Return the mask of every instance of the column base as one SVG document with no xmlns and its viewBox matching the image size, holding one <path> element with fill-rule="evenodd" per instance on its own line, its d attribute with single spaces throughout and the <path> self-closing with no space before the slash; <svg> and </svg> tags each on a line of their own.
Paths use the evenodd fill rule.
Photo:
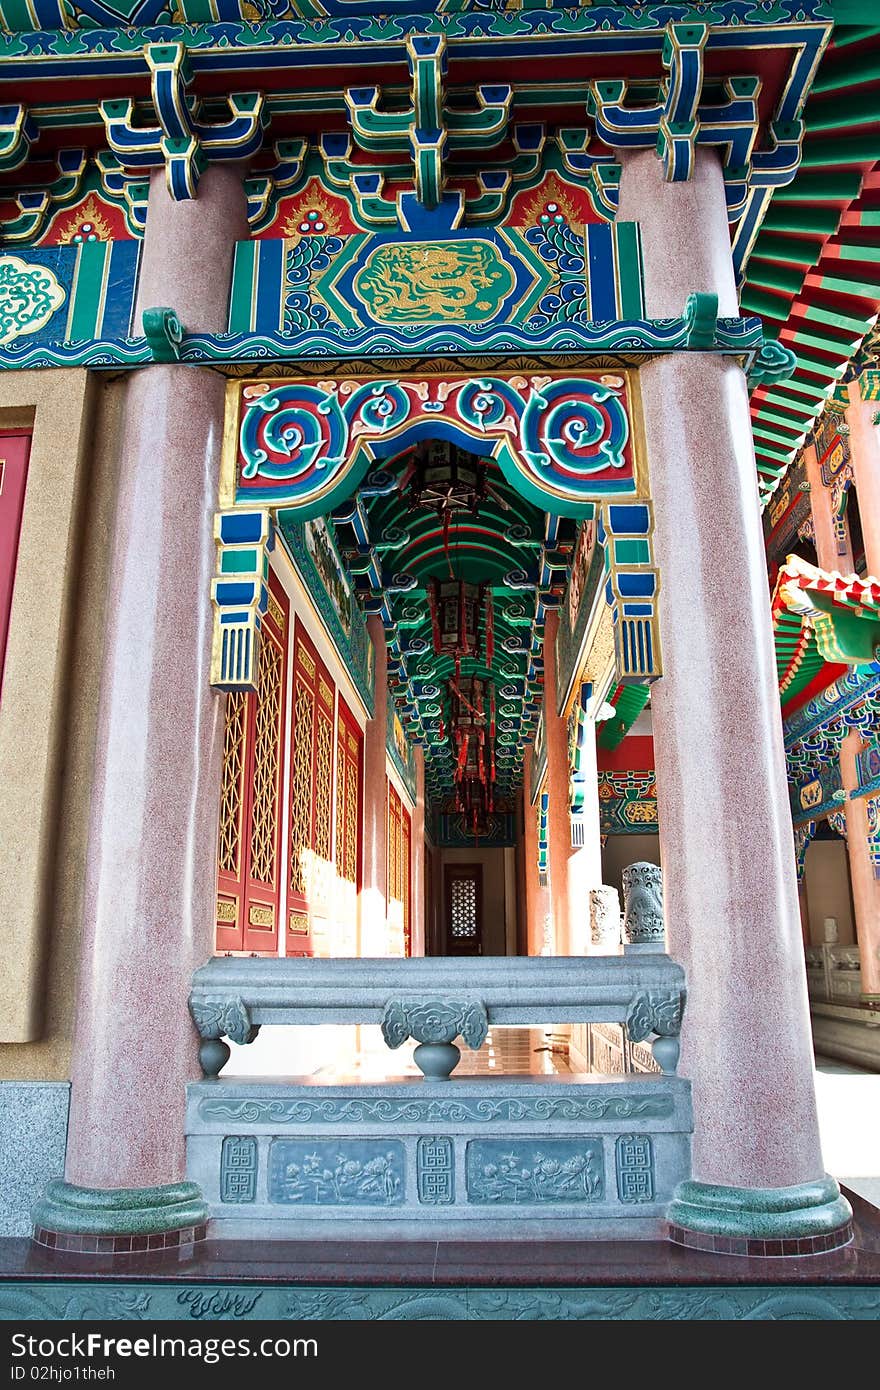
<svg viewBox="0 0 880 1390">
<path fill-rule="evenodd" d="M 209 1211 L 197 1183 L 185 1182 L 138 1189 L 89 1189 L 57 1180 L 48 1184 L 45 1195 L 33 1209 L 33 1242 L 54 1250 L 81 1253 L 109 1254 L 151 1251 L 186 1246 L 205 1238 Z"/>
<path fill-rule="evenodd" d="M 726 1254 L 757 1256 L 799 1256 L 822 1253 L 844 1246 L 852 1239 L 852 1212 L 836 1181 L 828 1175 L 822 1179 L 794 1186 L 768 1189 L 725 1186 L 689 1181 L 679 1184 L 668 1212 L 670 1241 L 683 1246 Z"/>
</svg>

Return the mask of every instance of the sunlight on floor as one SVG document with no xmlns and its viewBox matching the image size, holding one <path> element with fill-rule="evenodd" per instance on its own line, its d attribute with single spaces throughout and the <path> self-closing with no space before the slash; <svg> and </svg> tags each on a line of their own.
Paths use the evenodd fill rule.
<svg viewBox="0 0 880 1390">
<path fill-rule="evenodd" d="M 875 1205 L 880 1206 L 880 1076 L 832 1059 L 816 1057 L 816 1091 L 824 1158 L 828 1172 Z"/>
</svg>

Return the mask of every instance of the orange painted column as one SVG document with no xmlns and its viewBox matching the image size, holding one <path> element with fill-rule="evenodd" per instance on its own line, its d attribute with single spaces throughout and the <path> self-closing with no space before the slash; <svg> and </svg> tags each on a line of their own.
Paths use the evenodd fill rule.
<svg viewBox="0 0 880 1390">
<path fill-rule="evenodd" d="M 849 531 L 847 526 L 847 544 L 844 554 L 839 553 L 835 530 L 831 496 L 830 490 L 822 483 L 821 470 L 815 445 L 811 444 L 804 448 L 804 459 L 807 477 L 810 487 L 810 502 L 818 564 L 821 569 L 851 574 L 854 568 L 852 552 L 849 541 Z"/>
<path fill-rule="evenodd" d="M 365 726 L 363 791 L 364 797 L 362 884 L 359 899 L 359 956 L 385 955 L 387 951 L 386 856 L 387 826 L 386 796 L 387 676 L 387 648 L 384 627 L 378 615 L 370 615 L 367 620 L 368 632 L 374 648 L 375 680 L 374 715 Z"/>
<path fill-rule="evenodd" d="M 566 720 L 558 715 L 556 701 L 556 642 L 559 620 L 555 610 L 547 613 L 544 634 L 544 717 L 548 775 L 548 855 L 552 920 L 555 955 L 585 954 L 589 934 L 589 915 L 587 890 L 592 884 L 583 884 L 578 849 L 571 844 L 569 743 Z"/>
<path fill-rule="evenodd" d="M 526 745 L 524 752 L 523 806 L 524 820 L 522 845 L 525 888 L 526 930 L 527 953 L 531 956 L 540 955 L 544 944 L 544 921 L 549 908 L 549 890 L 540 884 L 538 872 L 538 848 L 537 809 L 530 801 L 529 791 L 534 749 L 533 745 Z"/>
<path fill-rule="evenodd" d="M 857 939 L 860 957 L 862 998 L 873 1002 L 880 1001 L 880 879 L 875 878 L 868 846 L 868 797 L 848 797 L 844 804 L 847 829 L 847 843 Z M 843 788 L 849 793 L 858 786 L 857 757 L 864 745 L 858 732 L 852 729 L 841 744 L 840 761 Z"/>
<path fill-rule="evenodd" d="M 426 949 L 425 897 L 425 770 L 423 749 L 417 745 L 414 750 L 416 773 L 416 799 L 412 815 L 411 836 L 411 921 L 412 925 L 411 950 L 413 956 L 424 956 Z"/>
<path fill-rule="evenodd" d="M 850 429 L 849 441 L 853 474 L 858 497 L 867 571 L 870 576 L 880 577 L 880 426 L 874 422 L 880 417 L 880 400 L 863 400 L 859 378 L 848 384 L 850 403 L 846 411 L 846 419 Z"/>
</svg>

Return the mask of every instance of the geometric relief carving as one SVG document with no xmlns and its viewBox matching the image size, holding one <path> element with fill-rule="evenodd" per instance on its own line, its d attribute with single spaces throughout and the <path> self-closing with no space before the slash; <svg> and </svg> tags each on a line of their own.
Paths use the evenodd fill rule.
<svg viewBox="0 0 880 1390">
<path fill-rule="evenodd" d="M 404 1146 L 399 1140 L 386 1139 L 379 1141 L 360 1139 L 322 1141 L 277 1139 L 270 1146 L 268 1189 L 270 1203 L 304 1206 L 395 1206 L 403 1203 L 405 1191 Z"/>
<path fill-rule="evenodd" d="M 452 1139 L 443 1135 L 419 1138 L 417 1148 L 417 1185 L 419 1201 L 424 1204 L 447 1205 L 454 1201 L 454 1152 Z"/>
<path fill-rule="evenodd" d="M 654 1166 L 651 1139 L 646 1135 L 622 1135 L 616 1141 L 616 1168 L 618 1197 L 622 1203 L 639 1203 L 652 1201 L 654 1197 Z"/>
<path fill-rule="evenodd" d="M 220 1175 L 220 1200 L 225 1203 L 254 1203 L 256 1196 L 257 1162 L 257 1139 L 249 1136 L 229 1136 L 222 1141 Z"/>
<path fill-rule="evenodd" d="M 219 847 L 219 868 L 235 877 L 239 874 L 241 845 L 240 841 L 247 700 L 245 692 L 235 691 L 227 697 L 221 795 Z"/>
<path fill-rule="evenodd" d="M 587 1203 L 601 1200 L 604 1195 L 604 1165 L 602 1141 L 599 1137 L 555 1139 L 528 1141 L 509 1137 L 505 1139 L 470 1141 L 467 1146 L 466 1160 L 468 1201 L 475 1204 L 494 1205 L 530 1205 Z"/>
</svg>

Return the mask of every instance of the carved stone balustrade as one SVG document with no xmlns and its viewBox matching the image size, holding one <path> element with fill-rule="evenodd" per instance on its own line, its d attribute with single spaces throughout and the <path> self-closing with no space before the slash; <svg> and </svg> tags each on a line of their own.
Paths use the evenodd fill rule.
<svg viewBox="0 0 880 1390">
<path fill-rule="evenodd" d="M 822 944 L 808 947 L 805 952 L 809 995 L 811 1000 L 859 1004 L 861 992 L 861 976 L 859 950 L 857 945 Z"/>
<path fill-rule="evenodd" d="M 673 1074 L 686 984 L 683 969 L 660 951 L 629 957 L 414 959 L 300 959 L 216 958 L 195 972 L 190 1007 L 203 1039 L 201 1056 L 208 1079 L 188 1086 L 187 1173 L 205 1194 L 215 1236 L 234 1238 L 424 1238 L 428 1237 L 527 1239 L 664 1235 L 666 1211 L 677 1184 L 689 1177 L 692 1122 L 690 1082 Z M 318 1077 L 229 1079 L 216 1076 L 229 1052 L 221 1037 L 248 1043 L 262 1024 L 380 1024 L 390 1048 L 413 1036 L 425 1077 L 330 1085 Z M 459 1055 L 453 1038 L 478 1048 L 490 1026 L 598 1022 L 622 1024 L 633 1044 L 650 1037 L 664 1075 L 448 1076 Z"/>
<path fill-rule="evenodd" d="M 674 1074 L 685 993 L 684 969 L 661 951 L 625 957 L 313 959 L 214 958 L 195 972 L 189 1007 L 202 1039 L 200 1059 L 205 1076 L 217 1076 L 230 1052 L 222 1037 L 243 1044 L 252 1041 L 261 1024 L 314 1025 L 381 1024 L 387 1044 L 395 1048 L 411 1035 L 428 1051 L 416 1060 L 432 1078 L 448 1076 L 460 1056 L 452 1040 L 459 1035 L 470 1047 L 479 1048 L 489 1026 L 612 1022 L 624 1024 L 632 1043 L 651 1038 L 655 1058 L 664 1072 Z"/>
</svg>

